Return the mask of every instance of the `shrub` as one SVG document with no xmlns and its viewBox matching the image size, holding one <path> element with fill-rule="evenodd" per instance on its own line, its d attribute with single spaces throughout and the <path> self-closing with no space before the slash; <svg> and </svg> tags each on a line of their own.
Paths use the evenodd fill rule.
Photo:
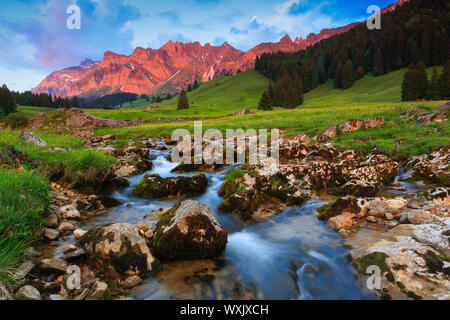
<svg viewBox="0 0 450 320">
<path fill-rule="evenodd" d="M 3 121 L 5 127 L 13 129 L 17 129 L 26 127 L 28 123 L 28 118 L 26 115 L 19 113 L 11 113 L 5 117 Z M 1 114 L 0 117 L 1 119 Z"/>
<path fill-rule="evenodd" d="M 114 158 L 93 150 L 75 150 L 77 151 L 71 152 L 65 164 L 65 176 L 74 184 L 80 185 L 88 183 L 93 184 L 100 181 L 109 171 L 110 166 L 116 162 Z"/>
<path fill-rule="evenodd" d="M 183 89 L 180 93 L 178 103 L 178 110 L 182 110 L 190 108 L 189 107 L 189 103 L 186 91 L 184 90 Z"/>
</svg>

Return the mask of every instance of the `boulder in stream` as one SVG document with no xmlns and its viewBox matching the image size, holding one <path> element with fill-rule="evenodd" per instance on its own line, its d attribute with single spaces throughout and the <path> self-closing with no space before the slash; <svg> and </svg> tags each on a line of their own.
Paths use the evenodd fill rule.
<svg viewBox="0 0 450 320">
<path fill-rule="evenodd" d="M 96 263 L 104 269 L 114 274 L 125 275 L 145 275 L 157 267 L 157 261 L 151 253 L 145 238 L 141 236 L 138 227 L 125 223 L 120 223 L 92 229 L 85 234 L 78 242 L 83 246 L 87 253 L 90 261 Z"/>
<path fill-rule="evenodd" d="M 159 217 L 152 245 L 153 252 L 159 259 L 167 261 L 217 258 L 225 250 L 227 241 L 227 233 L 218 222 L 214 213 L 209 206 L 200 202 L 188 200 L 175 206 Z"/>
<path fill-rule="evenodd" d="M 157 174 L 148 174 L 141 180 L 133 191 L 134 196 L 147 199 L 160 199 L 170 197 L 194 196 L 202 194 L 206 191 L 208 180 L 204 174 L 200 174 L 190 177 L 181 176 L 177 177 L 163 178 Z"/>
<path fill-rule="evenodd" d="M 350 180 L 352 181 L 348 181 L 345 185 L 340 188 L 339 187 L 338 193 L 342 195 L 352 195 L 358 197 L 375 197 L 378 191 L 378 185 L 374 183 L 358 180 Z"/>
<path fill-rule="evenodd" d="M 349 196 L 345 197 L 339 198 L 332 202 L 323 206 L 318 209 L 319 214 L 318 218 L 323 221 L 326 221 L 333 217 L 344 214 L 357 214 L 361 211 L 361 207 L 360 207 L 356 198 Z"/>
</svg>

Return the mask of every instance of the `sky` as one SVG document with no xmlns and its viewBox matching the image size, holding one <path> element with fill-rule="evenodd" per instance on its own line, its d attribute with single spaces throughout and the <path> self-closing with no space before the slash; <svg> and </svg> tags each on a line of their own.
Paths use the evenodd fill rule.
<svg viewBox="0 0 450 320">
<path fill-rule="evenodd" d="M 105 51 L 109 51 L 130 55 L 137 46 L 157 49 L 170 40 L 186 42 L 198 41 L 202 44 L 220 45 L 226 41 L 236 48 L 245 51 L 261 43 L 278 41 L 287 33 L 293 40 L 297 37 L 306 37 L 310 32 L 318 33 L 322 29 L 342 26 L 353 22 L 366 20 L 370 15 L 366 10 L 371 4 L 383 8 L 397 0 L 215 0 L 18 0 L 0 0 L 0 84 L 6 84 L 10 89 L 22 91 L 29 90 L 39 84 L 49 73 L 67 67 L 79 65 L 84 59 L 101 60 Z M 71 15 L 66 9 L 75 3 L 80 9 L 80 29 L 69 29 L 66 24 Z"/>
</svg>

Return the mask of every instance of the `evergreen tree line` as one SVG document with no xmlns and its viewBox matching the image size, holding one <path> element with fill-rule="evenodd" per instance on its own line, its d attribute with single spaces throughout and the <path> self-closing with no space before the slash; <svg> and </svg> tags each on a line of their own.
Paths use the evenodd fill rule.
<svg viewBox="0 0 450 320">
<path fill-rule="evenodd" d="M 382 30 L 369 30 L 364 22 L 345 33 L 325 39 L 302 51 L 294 53 L 279 52 L 275 53 L 266 53 L 256 59 L 254 68 L 270 80 L 277 81 L 286 73 L 292 75 L 297 72 L 303 84 L 303 91 L 307 92 L 326 82 L 330 79 L 334 79 L 335 88 L 349 89 L 354 82 L 368 73 L 379 76 L 423 61 L 426 67 L 445 64 L 450 56 L 449 34 L 450 30 L 450 3 L 446 0 L 412 0 L 393 11 L 382 15 Z"/>
<path fill-rule="evenodd" d="M 172 98 L 178 94 L 177 92 L 173 94 L 170 93 L 158 95 L 142 95 L 142 98 L 151 103 L 159 103 L 165 100 L 168 100 Z"/>
<path fill-rule="evenodd" d="M 0 88 L 0 119 L 9 114 L 15 111 L 17 106 L 14 94 L 8 89 L 6 85 L 2 85 Z"/>
<path fill-rule="evenodd" d="M 30 91 L 26 91 L 22 93 L 13 91 L 12 93 L 16 102 L 18 105 L 51 108 L 79 108 L 83 106 L 81 101 L 76 96 L 71 98 L 65 97 L 67 98 L 56 97 L 45 93 L 35 94 Z"/>
<path fill-rule="evenodd" d="M 197 81 L 196 79 L 192 85 L 189 83 L 187 88 L 187 92 L 190 92 L 198 88 L 199 86 L 198 82 Z"/>
<path fill-rule="evenodd" d="M 111 94 L 100 97 L 95 96 L 88 98 L 80 98 L 81 103 L 83 108 L 107 108 L 121 105 L 124 103 L 131 102 L 143 97 L 133 93 L 122 92 Z"/>
<path fill-rule="evenodd" d="M 275 82 L 273 86 L 271 80 L 268 85 L 268 89 L 264 92 L 260 100 L 259 105 L 259 109 L 265 110 L 269 110 L 273 107 L 294 108 L 302 104 L 303 102 L 303 94 L 304 92 L 303 83 L 298 72 L 294 71 L 292 73 L 286 72 L 279 78 Z"/>
<path fill-rule="evenodd" d="M 121 104 L 135 101 L 139 99 L 144 99 L 152 103 L 158 103 L 171 98 L 175 95 L 169 94 L 171 93 L 160 95 L 138 95 L 133 93 L 123 92 L 116 93 L 100 97 L 94 96 L 87 98 L 80 98 L 76 96 L 70 98 L 68 97 L 64 98 L 52 96 L 51 94 L 44 93 L 36 94 L 29 91 L 22 92 L 11 92 L 15 101 L 18 105 L 48 108 L 81 108 L 85 109 L 94 108 L 110 109 L 116 106 L 123 106 Z"/>
<path fill-rule="evenodd" d="M 425 63 L 421 61 L 417 64 L 411 64 L 405 74 L 402 86 L 402 101 L 409 101 L 424 99 L 429 100 L 446 100 L 450 99 L 450 59 L 444 66 L 440 75 L 436 69 L 434 69 L 430 82 L 428 79 Z"/>
</svg>

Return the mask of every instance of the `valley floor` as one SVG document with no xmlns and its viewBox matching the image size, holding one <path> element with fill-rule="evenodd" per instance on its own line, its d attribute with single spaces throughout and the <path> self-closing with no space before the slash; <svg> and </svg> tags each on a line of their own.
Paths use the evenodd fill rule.
<svg viewBox="0 0 450 320">
<path fill-rule="evenodd" d="M 305 105 L 293 110 L 277 109 L 265 112 L 254 108 L 267 84 L 267 80 L 252 71 L 211 81 L 190 93 L 191 109 L 176 112 L 174 99 L 146 112 L 147 103 L 130 109 L 112 110 L 46 110 L 30 107 L 19 107 L 20 112 L 32 117 L 29 128 L 17 130 L 0 128 L 0 247 L 0 297 L 15 299 L 55 299 L 196 298 L 202 299 L 321 298 L 355 299 L 376 298 L 449 299 L 449 185 L 450 129 L 448 125 L 449 108 L 445 101 L 399 102 L 399 81 L 403 70 L 382 77 L 361 79 L 348 91 L 336 91 L 326 84 L 306 95 Z M 193 118 L 214 117 L 203 122 L 203 129 L 280 129 L 284 138 L 281 153 L 285 166 L 269 175 L 262 167 L 220 168 L 204 166 L 178 168 L 170 159 L 170 135 L 178 128 L 193 130 Z M 187 238 L 184 253 L 161 231 L 174 226 L 183 214 L 177 203 L 186 199 L 184 210 L 201 207 L 206 223 L 211 223 L 214 236 L 201 250 L 191 248 Z M 364 273 L 369 265 L 377 265 L 383 272 L 383 290 L 366 291 Z M 83 288 L 70 290 L 60 277 L 71 263 L 81 267 Z M 130 251 L 116 259 L 108 260 L 111 255 L 91 248 L 104 248 L 104 234 L 118 234 L 115 245 Z M 319 289 L 343 286 L 330 294 Z M 196 221 L 187 221 L 192 233 L 196 230 Z M 163 118 L 156 122 L 140 122 L 138 119 Z M 262 283 L 257 279 L 270 277 L 275 283 Z M 244 108 L 250 109 L 251 114 L 235 115 Z M 145 261 L 130 259 L 130 255 L 147 257 Z M 228 234 L 227 248 L 223 247 L 224 231 Z M 353 259 L 352 267 L 345 257 L 350 253 Z M 112 223 L 111 229 L 99 229 L 103 225 Z M 379 83 L 378 92 L 369 89 Z M 97 126 L 109 122 L 113 127 Z M 41 110 L 50 114 L 36 116 Z"/>
</svg>

